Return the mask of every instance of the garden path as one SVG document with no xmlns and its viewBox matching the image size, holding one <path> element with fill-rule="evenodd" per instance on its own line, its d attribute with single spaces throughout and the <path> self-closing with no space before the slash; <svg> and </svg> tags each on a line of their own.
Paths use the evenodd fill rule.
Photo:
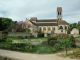
<svg viewBox="0 0 80 60">
<path fill-rule="evenodd" d="M 25 53 L 13 51 L 0 49 L 0 54 L 1 56 L 5 56 L 13 59 L 20 60 L 78 60 L 76 59 L 72 59 L 68 57 L 65 58 L 57 56 L 56 54 L 37 54 Z"/>
</svg>

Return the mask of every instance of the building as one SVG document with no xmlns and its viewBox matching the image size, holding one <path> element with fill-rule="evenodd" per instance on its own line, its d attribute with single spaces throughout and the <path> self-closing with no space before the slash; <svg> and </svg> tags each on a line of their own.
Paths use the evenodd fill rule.
<svg viewBox="0 0 80 60">
<path fill-rule="evenodd" d="M 40 20 L 36 18 L 38 17 L 31 17 L 31 19 L 29 20 L 27 19 L 24 21 L 29 23 L 34 27 L 29 28 L 31 33 L 35 33 L 39 32 L 40 29 L 43 33 L 52 33 L 53 32 L 58 34 L 59 33 L 66 33 L 67 35 L 67 29 L 69 28 L 69 24 L 64 20 L 62 18 L 62 7 L 57 7 L 57 19 L 42 19 Z"/>
</svg>

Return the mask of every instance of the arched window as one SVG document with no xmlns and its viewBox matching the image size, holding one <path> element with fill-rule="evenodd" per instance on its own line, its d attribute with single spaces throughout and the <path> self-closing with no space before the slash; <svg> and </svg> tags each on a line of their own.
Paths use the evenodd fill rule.
<svg viewBox="0 0 80 60">
<path fill-rule="evenodd" d="M 55 30 L 55 27 L 53 27 L 53 30 Z"/>
<path fill-rule="evenodd" d="M 59 11 L 58 14 L 59 16 Z"/>
<path fill-rule="evenodd" d="M 60 14 L 61 16 L 61 11 Z"/>
<path fill-rule="evenodd" d="M 66 29 L 67 29 L 66 25 L 65 28 Z"/>
<path fill-rule="evenodd" d="M 44 26 L 43 30 L 45 31 L 46 29 Z"/>
<path fill-rule="evenodd" d="M 41 30 L 41 27 L 38 29 Z"/>
<path fill-rule="evenodd" d="M 59 29 L 63 29 L 62 25 L 61 27 L 60 25 Z"/>
<path fill-rule="evenodd" d="M 49 26 L 48 31 L 50 31 L 50 27 Z"/>
</svg>

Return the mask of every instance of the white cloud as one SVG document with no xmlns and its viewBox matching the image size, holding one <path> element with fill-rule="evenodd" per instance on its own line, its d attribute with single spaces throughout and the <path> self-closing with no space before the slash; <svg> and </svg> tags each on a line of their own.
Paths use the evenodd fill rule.
<svg viewBox="0 0 80 60">
<path fill-rule="evenodd" d="M 62 7 L 63 13 L 63 20 L 65 20 L 69 23 L 70 21 L 70 23 L 73 22 L 77 21 L 76 22 L 79 20 L 80 12 L 79 14 L 80 10 L 80 7 L 79 9 L 80 5 L 80 3 L 79 5 L 80 0 L 74 0 L 76 1 L 68 0 L 55 0 L 57 1 L 53 0 L 0 0 L 0 6 L 1 4 L 0 9 L 0 17 L 6 17 L 10 18 L 15 21 L 18 20 L 16 21 L 21 21 L 21 20 L 25 21 L 26 18 L 30 19 L 32 17 L 37 17 L 37 19 L 41 19 L 52 18 L 54 19 L 57 18 L 57 7 Z M 4 12 L 5 13 L 2 12 L 3 10 Z"/>
</svg>

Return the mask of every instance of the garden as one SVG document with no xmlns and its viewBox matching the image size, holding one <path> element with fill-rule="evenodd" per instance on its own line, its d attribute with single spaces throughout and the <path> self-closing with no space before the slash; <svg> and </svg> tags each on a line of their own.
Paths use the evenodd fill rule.
<svg viewBox="0 0 80 60">
<path fill-rule="evenodd" d="M 15 37 L 6 36 L 4 37 L 0 36 L 0 49 L 4 49 L 16 51 L 25 52 L 29 53 L 42 54 L 52 54 L 60 52 L 66 51 L 65 55 L 67 56 L 75 54 L 74 55 L 76 54 L 78 57 L 79 54 L 79 49 L 75 52 L 72 53 L 74 54 L 70 53 L 72 54 L 68 54 L 68 51 L 75 49 L 77 49 L 76 43 L 75 45 L 76 40 L 73 36 L 73 35 L 70 36 L 66 34 L 56 34 L 58 35 L 51 37 L 51 36 L 40 38 L 36 37 L 32 38 L 34 37 L 27 37 L 27 39 L 25 35 L 25 37 L 21 36 Z M 59 56 L 64 56 L 62 54 Z M 76 53 L 77 51 L 78 53 L 78 54 Z"/>
</svg>

